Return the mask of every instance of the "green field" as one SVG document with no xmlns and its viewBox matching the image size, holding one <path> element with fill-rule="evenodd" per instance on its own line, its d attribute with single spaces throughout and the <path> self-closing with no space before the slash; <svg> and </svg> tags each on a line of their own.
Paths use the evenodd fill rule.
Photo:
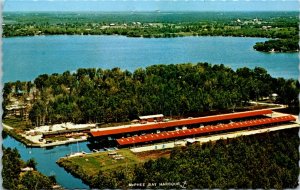
<svg viewBox="0 0 300 190">
<path fill-rule="evenodd" d="M 84 166 L 84 170 L 87 174 L 91 175 L 95 175 L 100 171 L 98 170 L 106 171 L 106 172 L 114 170 L 118 168 L 131 167 L 140 162 L 141 162 L 136 155 L 132 153 L 129 149 L 121 149 L 123 150 L 118 150 L 117 153 L 125 157 L 124 158 L 123 160 L 116 160 L 110 156 L 109 156 L 107 152 L 90 154 L 82 157 L 78 157 L 68 158 L 68 159 L 72 164 L 80 166 Z"/>
<path fill-rule="evenodd" d="M 22 136 L 21 137 L 21 132 L 22 133 L 27 130 L 31 129 L 34 127 L 29 123 L 31 123 L 30 121 L 26 121 L 21 118 L 15 117 L 8 117 L 4 119 L 3 118 L 2 122 L 10 127 L 14 128 L 12 129 L 8 129 L 4 128 L 3 131 L 4 135 L 9 135 L 28 146 L 34 145 L 33 144 L 33 143 L 27 139 Z"/>
<path fill-rule="evenodd" d="M 66 166 L 72 166 L 70 165 L 81 167 L 81 168 L 86 174 L 93 175 L 97 174 L 101 169 L 101 171 L 110 172 L 118 169 L 127 168 L 125 167 L 131 168 L 136 164 L 142 163 L 147 161 L 151 159 L 155 159 L 161 156 L 169 157 L 169 151 L 167 150 L 161 151 L 157 151 L 144 154 L 140 153 L 141 154 L 136 154 L 132 152 L 128 149 L 121 149 L 116 151 L 118 155 L 122 155 L 125 159 L 116 160 L 111 156 L 108 155 L 108 152 L 104 152 L 98 153 L 87 154 L 81 157 L 81 156 L 74 157 L 70 158 L 62 158 L 58 160 L 58 164 Z"/>
<path fill-rule="evenodd" d="M 135 166 L 143 163 L 152 159 L 153 160 L 157 159 L 161 157 L 169 158 L 171 150 L 150 151 L 136 154 L 127 149 L 121 149 L 116 151 L 118 155 L 123 155 L 124 159 L 117 160 L 112 157 L 108 155 L 108 152 L 95 153 L 89 154 L 82 156 L 73 157 L 69 158 L 62 158 L 57 161 L 57 164 L 64 168 L 72 174 L 80 178 L 87 183 L 90 184 L 93 182 L 90 180 L 100 172 L 102 172 L 106 175 L 110 175 L 118 171 L 125 171 L 129 174 L 133 172 Z"/>
<path fill-rule="evenodd" d="M 20 132 L 31 129 L 34 127 L 32 126 L 30 121 L 27 121 L 21 118 L 15 117 L 6 117 L 2 122 L 7 125 L 13 128 L 18 132 Z"/>
</svg>

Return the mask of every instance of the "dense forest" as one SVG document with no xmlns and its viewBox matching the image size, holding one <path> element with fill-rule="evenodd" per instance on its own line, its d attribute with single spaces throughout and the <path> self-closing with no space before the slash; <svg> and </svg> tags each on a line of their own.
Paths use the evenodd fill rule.
<svg viewBox="0 0 300 190">
<path fill-rule="evenodd" d="M 238 107 L 248 105 L 249 100 L 258 100 L 269 96 L 273 93 L 278 93 L 277 102 L 298 108 L 299 81 L 292 79 L 272 78 L 265 69 L 257 67 L 253 69 L 245 68 L 240 68 L 235 71 L 223 65 L 213 65 L 206 63 L 197 63 L 199 64 L 153 65 L 145 69 L 139 68 L 132 73 L 127 70 L 123 71 L 118 68 L 108 69 L 78 69 L 75 73 L 66 72 L 62 74 L 40 75 L 32 82 L 20 82 L 20 81 L 5 83 L 3 91 L 4 102 L 3 100 L 4 118 L 8 112 L 6 105 L 10 105 L 10 100 L 15 97 L 26 105 L 32 124 L 37 126 L 64 122 L 85 123 L 94 122 L 98 123 L 121 122 L 135 119 L 141 115 L 156 114 L 161 113 L 167 116 L 188 116 L 192 114 L 198 114 L 204 111 L 221 110 L 228 110 L 233 111 Z"/>
<path fill-rule="evenodd" d="M 93 188 L 134 188 L 141 189 L 148 188 L 181 189 L 184 187 L 190 189 L 255 189 L 279 189 L 296 188 L 298 184 L 299 169 L 298 165 L 299 157 L 298 148 L 299 144 L 298 129 L 289 129 L 287 130 L 258 134 L 254 136 L 243 136 L 232 139 L 227 139 L 201 144 L 195 144 L 185 147 L 178 147 L 172 150 L 170 158 L 160 158 L 130 167 L 125 167 L 112 171 L 100 171 L 97 175 L 91 176 L 83 171 L 84 166 L 72 165 L 73 166 L 64 165 L 73 173 L 79 176 Z M 150 184 L 156 184 L 156 186 L 147 186 Z"/>
<path fill-rule="evenodd" d="M 281 39 L 271 40 L 264 42 L 259 42 L 255 44 L 254 49 L 258 50 L 256 51 L 273 52 L 290 52 L 299 51 L 299 39 L 295 38 L 293 39 Z"/>
<path fill-rule="evenodd" d="M 235 139 L 220 140 L 215 143 L 211 143 L 200 145 L 195 145 L 181 149 L 179 148 L 172 151 L 170 159 L 161 158 L 155 161 L 149 161 L 143 165 L 136 168 L 135 170 L 133 182 L 170 182 L 187 181 L 187 188 L 198 188 L 202 189 L 207 188 L 211 189 L 215 188 L 224 189 L 230 188 L 239 189 L 275 189 L 296 188 L 298 184 L 299 169 L 298 164 L 299 159 L 298 148 L 299 144 L 298 129 L 292 129 L 290 130 L 261 134 L 253 136 L 246 136 Z"/>
<path fill-rule="evenodd" d="M 53 186 L 56 182 L 54 175 L 49 177 L 43 175 L 35 170 L 22 172 L 21 169 L 27 166 L 36 169 L 36 164 L 35 160 L 31 159 L 25 163 L 22 159 L 21 161 L 20 155 L 17 149 L 5 148 L 3 146 L 3 154 L 2 161 L 3 167 L 2 171 L 3 187 L 10 190 L 19 190 L 23 189 L 38 190 L 42 189 L 47 190 L 53 189 Z"/>
</svg>

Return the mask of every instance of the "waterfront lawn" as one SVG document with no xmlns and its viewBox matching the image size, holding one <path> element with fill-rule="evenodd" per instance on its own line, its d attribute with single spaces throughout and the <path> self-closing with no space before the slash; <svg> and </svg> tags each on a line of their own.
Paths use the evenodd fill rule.
<svg viewBox="0 0 300 190">
<path fill-rule="evenodd" d="M 14 129 L 9 129 L 5 128 L 4 127 L 3 132 L 13 137 L 17 140 L 25 144 L 26 145 L 31 145 L 34 143 L 30 141 L 22 136 L 20 135 L 25 131 L 33 128 L 33 126 L 29 124 L 30 122 L 20 119 L 22 118 L 14 117 L 8 117 L 4 119 L 3 120 L 2 122 L 12 128 Z"/>
<path fill-rule="evenodd" d="M 121 170 L 126 168 L 131 169 L 137 164 L 143 163 L 151 159 L 156 159 L 160 157 L 169 157 L 170 153 L 170 150 L 164 150 L 152 151 L 141 153 L 136 154 L 132 152 L 128 149 L 121 149 L 116 151 L 118 155 L 122 155 L 125 159 L 116 160 L 107 154 L 110 152 L 106 152 L 87 154 L 81 157 L 62 158 L 57 161 L 58 164 L 75 175 L 86 175 L 93 176 L 97 174 L 101 169 L 101 171 L 109 173 L 117 170 Z"/>
<path fill-rule="evenodd" d="M 123 149 L 121 150 L 116 151 L 116 152 L 124 157 L 124 159 L 120 160 L 116 160 L 110 156 L 109 157 L 108 152 L 89 154 L 82 157 L 74 157 L 69 159 L 75 164 L 81 166 L 83 166 L 83 168 L 86 172 L 87 173 L 93 175 L 93 174 L 97 174 L 100 170 L 109 172 L 114 170 L 118 168 L 125 168 L 127 163 L 127 167 L 131 167 L 140 162 L 137 156 L 132 153 L 129 149 Z"/>
<path fill-rule="evenodd" d="M 57 141 L 64 141 L 68 140 L 68 138 L 64 136 L 56 136 L 52 137 L 46 138 L 46 140 Z"/>
<path fill-rule="evenodd" d="M 17 131 L 15 132 L 20 132 L 28 130 L 34 128 L 30 123 L 29 121 L 26 121 L 21 118 L 17 117 L 8 117 L 4 119 L 3 120 L 2 122 L 7 125 L 15 129 Z"/>
</svg>

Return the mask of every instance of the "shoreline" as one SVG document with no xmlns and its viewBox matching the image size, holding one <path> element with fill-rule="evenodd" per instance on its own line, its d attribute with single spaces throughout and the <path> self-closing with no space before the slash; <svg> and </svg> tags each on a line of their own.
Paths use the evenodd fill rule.
<svg viewBox="0 0 300 190">
<path fill-rule="evenodd" d="M 242 38 L 255 38 L 268 39 L 272 39 L 272 38 L 265 36 L 253 36 L 235 35 L 195 35 L 187 33 L 175 33 L 173 34 L 177 36 L 164 37 L 166 36 L 149 36 L 151 37 L 140 35 L 142 36 L 131 36 L 119 34 L 77 34 L 69 34 L 65 33 L 67 34 L 45 34 L 29 35 L 25 35 L 7 36 L 2 36 L 2 38 L 12 38 L 39 37 L 59 36 L 117 36 L 131 38 L 143 38 L 147 39 L 164 38 L 174 38 L 193 37 L 223 37 Z"/>
<path fill-rule="evenodd" d="M 8 38 L 6 39 L 12 38 L 16 38 L 35 37 L 40 37 L 59 36 L 115 36 L 131 38 L 135 38 L 154 39 L 171 38 L 175 38 L 194 37 L 223 37 L 242 38 L 261 38 L 267 40 L 264 43 L 272 39 L 272 38 L 266 36 L 260 37 L 262 36 L 257 36 L 237 35 L 209 35 L 211 34 L 205 35 L 201 35 L 190 33 L 174 33 L 174 35 L 168 36 L 164 36 L 164 34 L 156 34 L 159 36 L 146 36 L 142 35 L 138 36 L 133 36 L 118 34 L 81 34 L 77 33 L 71 34 L 63 33 L 65 34 L 43 34 L 27 35 L 19 36 L 21 35 L 13 36 L 2 36 L 3 39 Z M 262 51 L 254 49 L 255 45 L 252 45 L 253 49 L 258 52 L 267 53 L 295 53 L 299 52 L 299 50 L 279 51 Z"/>
<path fill-rule="evenodd" d="M 3 132 L 4 132 L 8 135 L 25 145 L 27 147 L 43 148 L 50 147 L 58 146 L 63 145 L 72 144 L 74 143 L 87 141 L 87 139 L 72 139 L 64 141 L 58 141 L 50 143 L 35 143 L 31 141 L 26 138 L 21 134 L 15 132 L 13 128 L 3 123 L 2 124 L 3 128 Z"/>
</svg>

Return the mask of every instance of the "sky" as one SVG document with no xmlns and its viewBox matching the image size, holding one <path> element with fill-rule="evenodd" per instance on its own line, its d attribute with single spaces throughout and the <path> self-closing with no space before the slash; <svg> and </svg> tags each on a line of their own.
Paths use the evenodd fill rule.
<svg viewBox="0 0 300 190">
<path fill-rule="evenodd" d="M 164 11 L 299 11 L 299 0 L 4 0 L 2 7 L 4 12 L 9 11 L 153 11 L 157 10 Z"/>
</svg>

